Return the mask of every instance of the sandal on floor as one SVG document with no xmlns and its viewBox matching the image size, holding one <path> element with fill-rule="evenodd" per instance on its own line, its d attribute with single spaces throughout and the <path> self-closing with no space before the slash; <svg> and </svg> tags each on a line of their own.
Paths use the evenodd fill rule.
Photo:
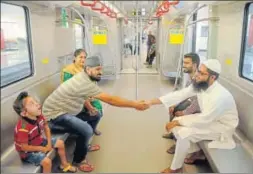
<svg viewBox="0 0 253 174">
<path fill-rule="evenodd" d="M 100 136 L 102 133 L 100 131 L 96 130 L 95 129 L 94 133 L 96 136 Z"/>
<path fill-rule="evenodd" d="M 91 166 L 93 168 L 95 167 L 89 163 L 88 160 L 83 160 L 79 165 L 85 164 Z"/>
<path fill-rule="evenodd" d="M 172 170 L 169 168 L 167 168 L 160 172 L 161 173 L 183 173 L 183 168 L 181 168 L 176 170 Z"/>
<path fill-rule="evenodd" d="M 196 153 L 192 154 L 189 158 L 185 158 L 184 163 L 187 164 L 192 165 L 193 164 L 202 163 L 206 161 L 206 159 L 204 155 L 202 155 L 199 157 L 200 156 Z"/>
<path fill-rule="evenodd" d="M 77 172 L 77 168 L 69 164 L 69 165 L 64 168 L 60 166 L 57 168 L 63 173 L 76 173 Z"/>
<path fill-rule="evenodd" d="M 94 166 L 93 168 L 91 165 L 87 164 L 80 164 L 78 167 L 79 170 L 83 172 L 90 172 L 94 170 Z"/>
<path fill-rule="evenodd" d="M 175 153 L 176 145 L 174 145 L 170 147 L 167 151 L 167 153 L 172 154 L 174 154 Z"/>
<path fill-rule="evenodd" d="M 165 135 L 164 133 L 162 137 L 166 139 L 174 139 L 174 135 L 171 133 L 166 133 Z"/>
<path fill-rule="evenodd" d="M 100 146 L 98 145 L 90 145 L 89 144 L 88 149 L 89 152 L 96 151 L 100 150 Z"/>
</svg>

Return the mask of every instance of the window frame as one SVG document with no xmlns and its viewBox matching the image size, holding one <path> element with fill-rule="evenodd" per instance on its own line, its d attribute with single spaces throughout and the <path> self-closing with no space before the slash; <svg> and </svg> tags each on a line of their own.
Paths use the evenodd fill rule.
<svg viewBox="0 0 253 174">
<path fill-rule="evenodd" d="M 195 23 L 193 27 L 193 31 L 192 36 L 193 34 L 192 39 L 192 52 L 196 52 L 196 47 L 197 33 L 197 26 Z M 196 11 L 193 15 L 192 19 L 192 23 L 193 22 L 197 20 L 197 13 Z"/>
<path fill-rule="evenodd" d="M 82 48 L 85 48 L 85 27 L 84 27 L 78 24 L 74 24 L 74 25 L 78 25 L 81 26 L 82 30 L 81 28 L 82 34 Z M 77 18 L 75 18 L 81 20 L 81 21 L 82 25 L 84 25 L 83 21 L 82 20 L 83 19 Z M 76 44 L 76 30 L 75 32 L 75 44 Z M 76 48 L 76 45 L 75 45 L 75 49 L 78 49 L 80 48 Z M 75 31 L 75 28 L 74 29 Z"/>
<path fill-rule="evenodd" d="M 243 66 L 245 55 L 245 45 L 247 32 L 248 24 L 249 9 L 250 5 L 253 5 L 253 2 L 250 2 L 246 4 L 244 9 L 243 22 L 242 33 L 241 50 L 240 54 L 239 69 L 239 76 L 244 79 L 249 80 L 247 81 L 253 82 L 253 80 L 244 76 L 243 73 Z"/>
<path fill-rule="evenodd" d="M 30 20 L 30 16 L 29 9 L 28 7 L 23 5 L 19 5 L 7 2 L 1 2 L 1 3 L 9 5 L 17 6 L 22 8 L 24 9 L 25 21 L 26 30 L 27 36 L 27 45 L 29 57 L 29 61 L 31 73 L 29 74 L 31 75 L 25 76 L 14 81 L 6 84 L 2 86 L 0 86 L 1 89 L 19 82 L 23 80 L 31 77 L 34 76 L 34 61 L 33 57 L 32 42 L 31 25 Z"/>
</svg>

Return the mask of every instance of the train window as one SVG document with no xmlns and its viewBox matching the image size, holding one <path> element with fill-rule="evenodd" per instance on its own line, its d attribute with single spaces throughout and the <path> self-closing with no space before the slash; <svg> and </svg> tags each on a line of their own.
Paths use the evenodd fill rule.
<svg viewBox="0 0 253 174">
<path fill-rule="evenodd" d="M 202 22 L 198 22 L 194 27 L 195 28 L 194 35 L 195 39 L 193 48 L 195 48 L 195 50 L 194 51 L 199 54 L 201 61 L 201 62 L 206 60 L 207 59 L 207 55 L 208 37 L 209 24 L 208 21 L 200 21 Z M 204 18 L 208 18 L 208 7 L 205 7 L 201 9 L 196 13 L 195 20 L 199 20 Z"/>
<path fill-rule="evenodd" d="M 1 2 L 1 88 L 21 80 L 22 79 L 32 76 L 33 74 L 32 58 L 31 49 L 30 31 L 28 19 L 28 8 L 21 6 L 13 5 Z"/>
<path fill-rule="evenodd" d="M 201 26 L 201 37 L 208 37 L 208 26 Z"/>
<path fill-rule="evenodd" d="M 84 30 L 82 26 L 78 24 L 74 24 L 75 36 L 76 49 L 84 48 Z"/>
<path fill-rule="evenodd" d="M 241 55 L 240 72 L 240 76 L 247 79 L 251 81 L 253 81 L 253 3 L 250 3 L 246 5 L 245 12 L 244 29 L 243 34 L 243 42 Z"/>
</svg>

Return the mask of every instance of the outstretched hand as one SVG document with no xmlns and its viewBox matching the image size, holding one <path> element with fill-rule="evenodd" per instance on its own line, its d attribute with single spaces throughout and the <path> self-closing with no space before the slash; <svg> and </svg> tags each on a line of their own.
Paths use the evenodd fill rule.
<svg viewBox="0 0 253 174">
<path fill-rule="evenodd" d="M 136 105 L 135 109 L 138 110 L 142 111 L 147 109 L 151 106 L 148 104 L 149 103 L 143 100 L 140 101 L 137 101 L 137 105 Z"/>
</svg>

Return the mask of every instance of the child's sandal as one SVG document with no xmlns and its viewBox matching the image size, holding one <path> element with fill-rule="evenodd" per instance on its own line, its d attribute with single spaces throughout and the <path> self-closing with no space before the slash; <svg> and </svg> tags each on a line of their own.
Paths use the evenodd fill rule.
<svg viewBox="0 0 253 174">
<path fill-rule="evenodd" d="M 69 164 L 69 165 L 64 168 L 63 169 L 60 165 L 59 168 L 60 169 L 62 173 L 76 173 L 77 172 L 77 168 Z"/>
</svg>

